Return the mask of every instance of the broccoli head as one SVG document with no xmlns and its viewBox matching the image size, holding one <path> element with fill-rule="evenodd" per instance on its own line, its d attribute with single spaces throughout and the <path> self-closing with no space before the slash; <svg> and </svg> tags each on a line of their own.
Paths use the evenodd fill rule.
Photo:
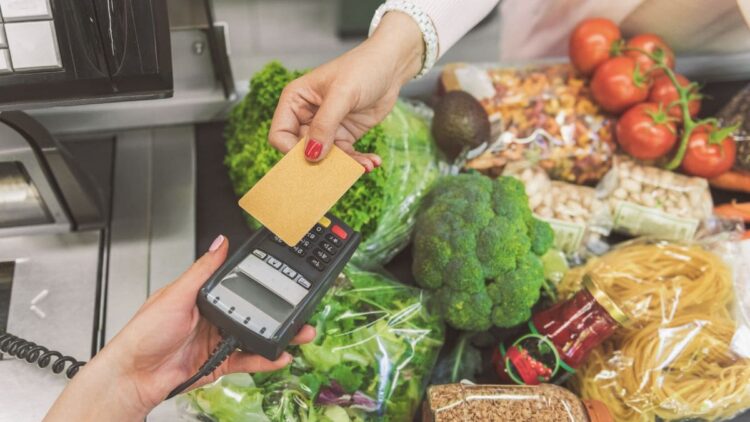
<svg viewBox="0 0 750 422">
<path fill-rule="evenodd" d="M 413 273 L 420 287 L 436 292 L 436 304 L 448 323 L 455 328 L 474 331 L 487 329 L 492 326 L 509 327 L 523 322 L 530 317 L 530 309 L 538 299 L 544 276 L 540 257 L 552 246 L 554 235 L 549 224 L 534 217 L 529 209 L 527 196 L 522 183 L 511 177 L 502 177 L 494 181 L 480 174 L 461 174 L 442 178 L 437 181 L 424 201 L 415 226 Z"/>
</svg>

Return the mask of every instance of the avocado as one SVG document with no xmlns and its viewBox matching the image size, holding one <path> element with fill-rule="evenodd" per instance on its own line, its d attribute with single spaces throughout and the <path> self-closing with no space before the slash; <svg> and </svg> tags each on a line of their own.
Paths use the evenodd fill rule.
<svg viewBox="0 0 750 422">
<path fill-rule="evenodd" d="M 432 122 L 432 133 L 439 148 L 451 159 L 456 158 L 465 147 L 474 148 L 488 140 L 490 133 L 490 124 L 488 116 L 482 105 L 470 94 L 464 91 L 450 91 L 441 98 L 436 105 Z"/>
</svg>

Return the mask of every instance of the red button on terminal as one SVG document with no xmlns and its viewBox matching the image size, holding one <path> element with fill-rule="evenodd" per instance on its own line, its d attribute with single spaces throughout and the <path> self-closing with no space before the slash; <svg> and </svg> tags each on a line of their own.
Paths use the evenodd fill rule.
<svg viewBox="0 0 750 422">
<path fill-rule="evenodd" d="M 331 229 L 332 233 L 343 240 L 347 239 L 348 234 L 347 233 L 344 229 L 337 225 L 334 225 Z"/>
</svg>

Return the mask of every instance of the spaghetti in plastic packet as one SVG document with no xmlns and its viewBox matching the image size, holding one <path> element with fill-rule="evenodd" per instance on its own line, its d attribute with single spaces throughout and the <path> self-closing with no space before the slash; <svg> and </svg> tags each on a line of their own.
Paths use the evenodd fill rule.
<svg viewBox="0 0 750 422">
<path fill-rule="evenodd" d="M 276 372 L 231 375 L 182 396 L 179 402 L 184 414 L 197 420 L 223 422 L 244 421 L 275 422 L 298 421 L 410 421 L 417 410 L 444 339 L 443 325 L 438 316 L 428 310 L 427 298 L 421 290 L 398 283 L 382 275 L 357 269 L 349 265 L 322 300 L 309 322 L 316 327 L 317 337 L 313 342 L 293 348 L 290 352 L 294 358 L 290 365 Z"/>
<path fill-rule="evenodd" d="M 736 241 L 715 241 L 705 244 L 640 239 L 622 244 L 603 256 L 591 259 L 584 265 L 568 272 L 558 287 L 562 297 L 569 296 L 579 289 L 584 274 L 589 274 L 603 291 L 629 316 L 631 323 L 621 328 L 592 352 L 571 381 L 571 387 L 585 398 L 604 402 L 618 421 L 689 420 L 721 420 L 729 418 L 750 407 L 750 321 L 747 316 L 750 309 L 750 274 L 746 267 L 749 256 L 742 253 L 741 244 Z"/>
<path fill-rule="evenodd" d="M 712 216 L 712 198 L 706 179 L 686 176 L 655 167 L 642 165 L 625 156 L 615 156 L 613 167 L 597 187 L 600 196 L 605 198 L 609 204 L 613 218 L 613 230 L 635 236 L 653 236 L 678 240 L 693 240 L 700 224 Z"/>
<path fill-rule="evenodd" d="M 589 85 L 578 75 L 570 64 L 558 63 L 525 67 L 480 68 L 464 64 L 453 64 L 446 66 L 441 76 L 441 87 L 442 91 L 461 90 L 467 91 L 480 101 L 490 118 L 492 139 L 486 147 L 472 152 L 465 166 L 480 171 L 490 176 L 499 176 L 507 163 L 519 160 L 535 160 L 553 179 L 579 184 L 594 184 L 609 170 L 615 147 L 612 134 L 612 119 L 601 112 L 591 97 Z"/>
<path fill-rule="evenodd" d="M 602 237 L 609 235 L 612 225 L 612 220 L 607 203 L 597 198 L 597 193 L 594 188 L 557 181 L 552 181 L 543 169 L 526 161 L 519 161 L 508 164 L 503 171 L 503 175 L 516 177 L 524 183 L 531 210 L 539 218 L 549 223 L 555 233 L 555 247 L 569 255 L 574 254 L 583 254 L 588 249 L 598 249 L 599 244 L 603 242 Z"/>
</svg>

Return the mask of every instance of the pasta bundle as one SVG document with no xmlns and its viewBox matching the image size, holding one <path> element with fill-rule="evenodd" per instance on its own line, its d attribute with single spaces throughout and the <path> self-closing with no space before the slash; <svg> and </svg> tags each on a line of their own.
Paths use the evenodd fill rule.
<svg viewBox="0 0 750 422">
<path fill-rule="evenodd" d="M 657 417 L 666 420 L 697 418 L 712 420 L 728 418 L 750 407 L 750 360 L 734 353 L 730 346 L 737 327 L 730 311 L 734 301 L 733 281 L 731 271 L 721 258 L 697 245 L 689 246 L 665 242 L 628 244 L 569 272 L 559 286 L 561 296 L 568 296 L 578 290 L 584 273 L 592 274 L 600 287 L 631 317 L 631 324 L 619 330 L 599 348 L 593 351 L 572 382 L 573 386 L 583 397 L 604 401 L 619 421 L 652 421 Z"/>
</svg>

